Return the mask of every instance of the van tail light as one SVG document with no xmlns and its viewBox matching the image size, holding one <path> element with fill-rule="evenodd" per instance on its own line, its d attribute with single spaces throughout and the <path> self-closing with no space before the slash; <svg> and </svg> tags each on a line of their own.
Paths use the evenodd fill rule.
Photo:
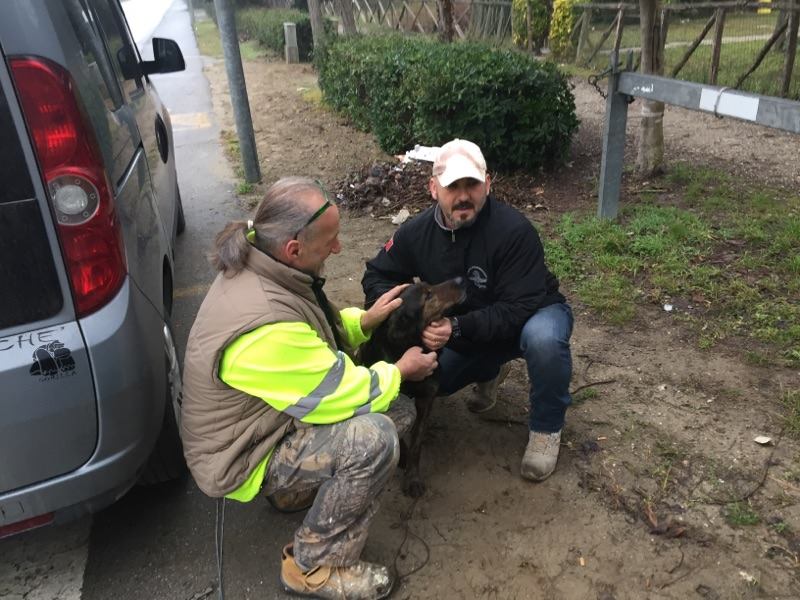
<svg viewBox="0 0 800 600">
<path fill-rule="evenodd" d="M 10 60 L 12 74 L 23 112 L 34 145 L 53 211 L 58 223 L 57 231 L 68 272 L 78 317 L 86 316 L 108 303 L 122 286 L 127 270 L 120 227 L 114 208 L 111 187 L 106 176 L 102 156 L 96 139 L 86 117 L 79 108 L 74 84 L 68 72 L 61 66 L 42 58 L 18 57 Z"/>
</svg>

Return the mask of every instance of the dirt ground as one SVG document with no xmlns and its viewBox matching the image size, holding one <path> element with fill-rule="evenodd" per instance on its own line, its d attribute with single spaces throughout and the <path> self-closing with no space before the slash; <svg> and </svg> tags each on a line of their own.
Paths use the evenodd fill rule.
<svg viewBox="0 0 800 600">
<path fill-rule="evenodd" d="M 800 542 L 800 443 L 784 435 L 779 394 L 798 385 L 798 372 L 750 366 L 730 348 L 702 351 L 668 314 L 654 309 L 627 327 L 612 327 L 599 321 L 575 301 L 576 324 L 573 338 L 574 390 L 589 383 L 570 410 L 557 472 L 543 484 L 531 484 L 519 478 L 519 463 L 526 440 L 527 376 L 519 363 L 501 388 L 499 406 L 484 420 L 469 414 L 464 405 L 469 389 L 438 403 L 423 453 L 423 470 L 429 490 L 418 502 L 402 496 L 397 475 L 385 494 L 366 549 L 366 557 L 394 563 L 403 577 L 396 598 L 661 599 L 798 598 Z M 388 160 L 369 135 L 350 129 L 342 119 L 302 98 L 303 91 L 316 85 L 312 68 L 259 60 L 245 66 L 259 153 L 266 183 L 289 174 L 311 175 L 332 186 L 372 160 Z M 668 109 L 665 128 L 668 159 L 711 164 L 743 176 L 800 189 L 800 140 L 795 136 L 677 109 Z M 528 216 L 541 227 L 563 211 L 595 204 L 593 189 L 599 167 L 603 101 L 589 85 L 576 81 L 576 102 L 581 122 L 570 163 L 558 173 L 531 177 Z M 360 281 L 364 261 L 373 256 L 395 228 L 386 215 L 362 216 L 343 211 L 343 253 L 328 260 L 328 294 L 345 306 L 362 304 Z M 233 130 L 222 63 L 210 63 L 207 69 L 222 126 Z M 629 145 L 632 150 L 638 107 L 631 108 Z M 753 441 L 757 435 L 771 436 L 774 444 L 762 446 Z"/>
</svg>

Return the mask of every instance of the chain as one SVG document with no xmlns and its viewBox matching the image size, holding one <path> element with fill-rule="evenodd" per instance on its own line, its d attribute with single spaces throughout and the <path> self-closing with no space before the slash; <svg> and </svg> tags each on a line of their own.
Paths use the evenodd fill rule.
<svg viewBox="0 0 800 600">
<path fill-rule="evenodd" d="M 613 73 L 613 69 L 610 67 L 599 73 L 590 75 L 587 78 L 588 83 L 594 87 L 599 95 L 605 100 L 608 96 L 606 92 L 599 86 L 599 81 L 605 78 L 610 74 Z M 626 100 L 628 104 L 632 103 L 635 99 L 633 96 L 626 96 Z"/>
<path fill-rule="evenodd" d="M 593 74 L 588 76 L 588 83 L 594 87 L 598 93 L 603 99 L 607 99 L 607 95 L 601 88 L 598 83 L 602 79 L 603 79 L 608 75 L 612 73 L 612 68 L 610 67 L 599 73 Z"/>
</svg>

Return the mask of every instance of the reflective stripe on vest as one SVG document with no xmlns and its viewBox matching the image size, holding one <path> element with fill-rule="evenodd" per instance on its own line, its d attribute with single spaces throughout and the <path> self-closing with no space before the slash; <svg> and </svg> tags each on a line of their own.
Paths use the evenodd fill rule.
<svg viewBox="0 0 800 600">
<path fill-rule="evenodd" d="M 323 398 L 331 394 L 337 390 L 343 379 L 345 368 L 345 360 L 342 352 L 337 351 L 337 360 L 322 380 L 310 394 L 301 398 L 296 404 L 286 407 L 285 412 L 297 419 L 301 419 L 315 410 L 320 404 Z"/>
</svg>

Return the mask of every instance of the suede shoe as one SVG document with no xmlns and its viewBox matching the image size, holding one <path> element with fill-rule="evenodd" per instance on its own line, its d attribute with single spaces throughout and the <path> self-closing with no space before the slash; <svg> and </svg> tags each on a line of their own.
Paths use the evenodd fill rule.
<svg viewBox="0 0 800 600">
<path fill-rule="evenodd" d="M 511 363 L 505 363 L 500 368 L 498 375 L 493 379 L 484 383 L 480 383 L 475 386 L 475 397 L 467 401 L 467 408 L 472 412 L 478 414 L 488 412 L 496 405 L 498 394 L 498 389 L 508 375 L 511 367 Z"/>
<path fill-rule="evenodd" d="M 555 469 L 560 449 L 561 431 L 551 433 L 531 431 L 529 435 L 529 440 L 521 464 L 521 477 L 534 481 L 542 481 L 551 475 Z"/>
<path fill-rule="evenodd" d="M 293 555 L 293 544 L 289 543 L 283 550 L 281 570 L 281 581 L 286 591 L 297 595 L 315 598 L 343 600 L 378 600 L 388 597 L 392 590 L 394 581 L 387 568 L 376 564 L 360 561 L 348 567 L 319 566 L 305 572 L 297 565 Z"/>
</svg>

